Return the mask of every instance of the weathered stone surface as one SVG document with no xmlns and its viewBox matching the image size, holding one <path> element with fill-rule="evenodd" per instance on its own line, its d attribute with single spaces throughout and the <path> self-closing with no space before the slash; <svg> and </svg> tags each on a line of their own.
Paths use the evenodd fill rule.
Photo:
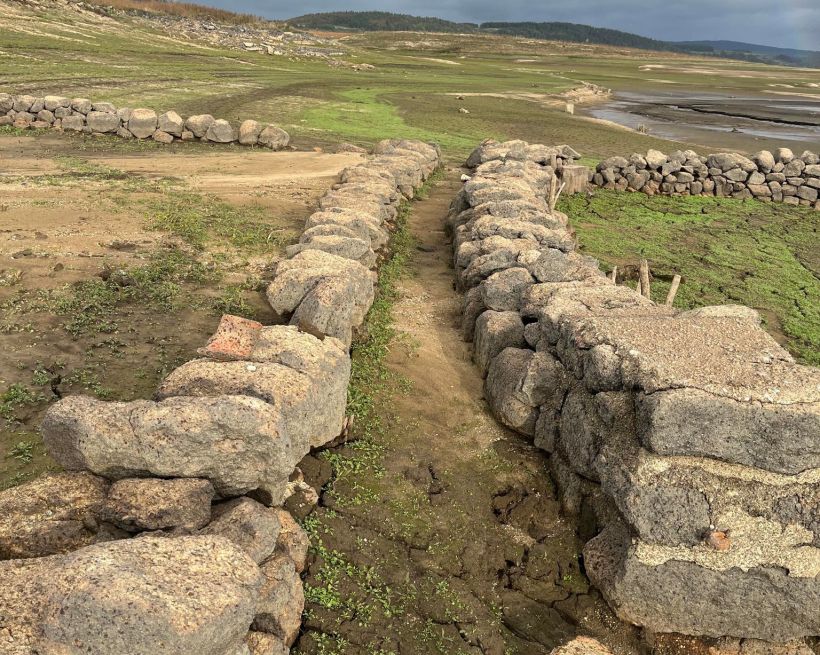
<svg viewBox="0 0 820 655">
<path fill-rule="evenodd" d="M 71 100 L 70 105 L 71 109 L 74 111 L 84 115 L 88 114 L 93 108 L 93 104 L 90 100 L 82 98 L 76 98 Z"/>
<path fill-rule="evenodd" d="M 281 639 L 273 635 L 262 632 L 250 631 L 246 639 L 246 644 L 251 655 L 289 655 L 290 650 Z"/>
<path fill-rule="evenodd" d="M 273 504 L 280 502 L 286 488 L 288 477 L 305 452 L 294 445 L 285 428 L 281 412 L 262 400 L 245 396 L 194 398 L 171 398 L 162 402 L 137 401 L 130 403 L 107 403 L 83 396 L 68 396 L 49 408 L 43 420 L 42 429 L 45 444 L 52 457 L 67 470 L 88 470 L 104 477 L 118 479 L 140 476 L 203 478 L 210 480 L 220 495 L 235 496 L 255 491 L 264 495 Z"/>
<path fill-rule="evenodd" d="M 820 630 L 820 615 L 814 610 L 820 603 L 820 585 L 816 579 L 817 571 L 800 577 L 783 566 L 755 566 L 754 561 L 743 562 L 742 556 L 703 550 L 677 550 L 630 543 L 629 535 L 611 526 L 584 547 L 584 559 L 590 579 L 601 591 L 621 619 L 656 631 L 720 637 L 727 635 L 737 635 L 777 642 L 818 634 Z M 698 562 L 681 558 L 698 558 Z"/>
<path fill-rule="evenodd" d="M 90 111 L 86 119 L 88 127 L 94 132 L 103 133 L 110 133 L 115 132 L 120 126 L 120 119 L 114 114 L 106 112 L 94 111 Z"/>
<path fill-rule="evenodd" d="M 136 137 L 142 139 L 152 137 L 157 128 L 157 116 L 155 111 L 148 109 L 143 109 L 139 108 L 133 110 L 128 121 L 128 130 Z"/>
<path fill-rule="evenodd" d="M 93 653 L 100 655 L 156 655 L 159 647 L 164 655 L 223 655 L 234 652 L 243 642 L 254 614 L 262 578 L 256 564 L 234 545 L 222 538 L 198 536 L 173 539 L 145 537 L 89 546 L 69 554 L 31 560 L 0 563 L 0 607 L 15 609 L 4 613 L 4 627 L 15 637 L 13 642 L 4 644 L 4 654 L 23 655 L 37 652 L 70 655 Z"/>
<path fill-rule="evenodd" d="M 290 142 L 290 137 L 288 133 L 282 129 L 274 125 L 269 125 L 260 132 L 258 139 L 258 144 L 275 150 L 280 150 L 286 148 Z"/>
<path fill-rule="evenodd" d="M 341 431 L 345 414 L 347 387 L 350 375 L 350 361 L 345 344 L 331 336 L 321 339 L 294 326 L 272 326 L 252 331 L 256 334 L 248 345 L 247 356 L 241 361 L 222 352 L 219 357 L 227 362 L 222 368 L 218 363 L 199 360 L 186 364 L 169 377 L 167 386 L 163 384 L 159 393 L 198 394 L 217 394 L 222 389 L 232 389 L 260 397 L 281 407 L 289 435 L 296 444 L 306 440 L 314 447 L 323 445 L 337 436 Z M 303 400 L 300 396 L 303 391 L 306 395 Z"/>
<path fill-rule="evenodd" d="M 490 363 L 484 387 L 488 404 L 501 423 L 527 436 L 533 436 L 539 412 L 537 406 L 532 404 L 518 391 L 526 375 L 530 363 L 535 354 L 532 350 L 513 348 L 504 348 Z"/>
<path fill-rule="evenodd" d="M 597 261 L 592 258 L 580 255 L 575 252 L 565 252 L 551 248 L 541 251 L 540 257 L 527 267 L 538 282 L 567 282 L 604 276 L 598 267 Z"/>
<path fill-rule="evenodd" d="M 660 169 L 668 160 L 667 155 L 657 150 L 650 149 L 647 153 L 645 159 L 648 167 L 655 170 Z"/>
<path fill-rule="evenodd" d="M 511 268 L 493 274 L 480 285 L 482 300 L 485 307 L 497 311 L 515 311 L 519 310 L 523 290 L 534 283 L 534 279 L 525 268 Z"/>
<path fill-rule="evenodd" d="M 506 348 L 521 348 L 525 347 L 523 321 L 517 312 L 504 312 L 486 311 L 476 320 L 473 357 L 483 376 L 486 376 L 493 359 Z"/>
<path fill-rule="evenodd" d="M 237 133 L 233 126 L 226 120 L 222 119 L 217 119 L 210 124 L 204 137 L 206 140 L 218 143 L 229 143 L 237 140 Z"/>
<path fill-rule="evenodd" d="M 153 140 L 166 145 L 173 143 L 174 139 L 173 135 L 166 132 L 159 130 L 157 130 L 153 133 L 152 138 Z"/>
<path fill-rule="evenodd" d="M 58 107 L 69 108 L 72 102 L 67 98 L 59 96 L 48 95 L 44 97 L 44 109 L 54 112 Z M 0 110 L 2 110 L 3 106 L 0 102 Z"/>
<path fill-rule="evenodd" d="M 383 227 L 379 221 L 368 215 L 360 214 L 351 210 L 338 209 L 313 213 L 307 220 L 305 226 L 305 231 L 325 225 L 341 226 L 350 230 L 360 238 L 364 240 L 369 239 L 373 250 L 379 250 L 386 244 L 389 238 L 389 232 Z"/>
<path fill-rule="evenodd" d="M 752 159 L 757 165 L 760 171 L 767 173 L 772 171 L 776 163 L 773 155 L 771 152 L 763 150 L 755 154 Z"/>
<path fill-rule="evenodd" d="M 310 333 L 335 337 L 349 347 L 353 339 L 353 329 L 362 323 L 358 317 L 357 302 L 355 294 L 355 285 L 347 277 L 335 276 L 319 280 L 306 294 L 291 318 L 291 323 Z"/>
<path fill-rule="evenodd" d="M 104 112 L 113 114 L 117 114 L 117 109 L 112 103 L 108 102 L 93 102 L 92 107 L 93 111 Z"/>
<path fill-rule="evenodd" d="M 259 631 L 272 634 L 280 638 L 288 646 L 292 645 L 298 636 L 304 604 L 304 594 L 302 584 L 292 562 L 286 556 L 276 555 L 262 565 L 261 569 L 264 579 L 257 607 L 257 613 L 253 621 L 253 629 Z"/>
<path fill-rule="evenodd" d="M 775 161 L 786 164 L 790 163 L 794 158 L 794 153 L 788 148 L 783 147 L 777 149 L 774 154 Z"/>
<path fill-rule="evenodd" d="M 221 361 L 244 360 L 249 357 L 264 325 L 256 321 L 233 315 L 223 315 L 215 333 L 210 337 L 208 342 L 204 348 L 198 349 L 198 355 Z"/>
<path fill-rule="evenodd" d="M 338 435 L 340 430 L 338 413 L 335 405 L 327 404 L 321 393 L 321 386 L 312 380 L 310 376 L 277 363 L 232 361 L 220 362 L 201 359 L 187 362 L 168 375 L 158 389 L 157 396 L 160 400 L 178 396 L 210 397 L 217 398 L 221 396 L 249 396 L 260 399 L 272 405 L 281 416 L 283 429 L 289 443 L 288 459 L 293 463 L 291 470 L 307 450 L 312 439 L 323 438 L 327 441 Z"/>
<path fill-rule="evenodd" d="M 46 475 L 32 481 L 0 492 L 0 560 L 39 557 L 72 551 L 95 542 L 97 538 L 97 519 L 105 499 L 108 483 L 99 477 L 84 472 Z"/>
<path fill-rule="evenodd" d="M 352 286 L 351 294 L 355 299 L 355 310 L 353 317 L 360 322 L 372 303 L 374 296 L 373 284 L 374 276 L 368 269 L 357 262 L 317 250 L 303 251 L 290 259 L 279 263 L 275 277 L 267 289 L 267 298 L 273 310 L 282 315 L 288 315 L 295 311 L 304 298 L 321 280 L 341 276 Z"/>
<path fill-rule="evenodd" d="M 110 522 L 122 529 L 133 532 L 177 528 L 192 531 L 199 529 L 208 524 L 211 518 L 211 503 L 214 493 L 213 485 L 207 480 L 187 478 L 183 479 L 132 478 L 119 480 L 112 484 L 101 512 L 102 520 Z"/>
<path fill-rule="evenodd" d="M 44 109 L 37 113 L 37 121 L 46 123 L 52 125 L 55 119 L 53 113 Z"/>
<path fill-rule="evenodd" d="M 215 118 L 209 114 L 204 114 L 202 115 L 195 115 L 187 118 L 184 125 L 185 129 L 192 132 L 195 137 L 200 138 L 204 138 L 208 130 L 215 121 Z"/>
<path fill-rule="evenodd" d="M 718 153 L 707 156 L 707 165 L 711 168 L 717 168 L 725 172 L 738 168 L 748 174 L 757 170 L 757 165 L 749 159 L 737 153 Z"/>
<path fill-rule="evenodd" d="M 576 637 L 576 638 L 562 646 L 556 648 L 551 651 L 550 655 L 612 655 L 612 651 L 596 640 L 588 637 Z"/>
<path fill-rule="evenodd" d="M 321 250 L 337 256 L 356 261 L 367 268 L 375 267 L 377 257 L 370 247 L 369 237 L 366 241 L 353 236 L 321 234 L 303 235 L 299 243 L 285 249 L 288 256 L 293 256 L 305 250 Z"/>
<path fill-rule="evenodd" d="M 263 125 L 257 121 L 253 120 L 245 120 L 240 125 L 238 135 L 239 144 L 252 146 L 257 144 L 260 135 L 263 129 Z"/>
<path fill-rule="evenodd" d="M 277 514 L 281 528 L 276 545 L 276 552 L 283 555 L 292 562 L 297 573 L 304 571 L 306 565 L 309 545 L 309 539 L 307 534 L 288 511 L 280 508 L 274 510 Z"/>
<path fill-rule="evenodd" d="M 789 474 L 820 467 L 820 448 L 815 437 L 820 429 L 820 404 L 816 399 L 801 403 L 780 403 L 757 400 L 743 401 L 695 388 L 663 390 L 638 399 L 639 436 L 645 445 L 656 453 L 667 455 L 698 455 Z"/>
<path fill-rule="evenodd" d="M 278 510 L 269 508 L 250 498 L 245 497 L 232 500 L 213 507 L 214 518 L 212 522 L 200 532 L 201 534 L 225 537 L 246 552 L 257 564 L 261 564 L 274 553 L 281 528 Z"/>
<path fill-rule="evenodd" d="M 73 131 L 78 132 L 82 131 L 85 125 L 84 117 L 79 115 L 73 115 L 63 118 L 62 121 L 61 126 L 64 131 Z"/>
<path fill-rule="evenodd" d="M 181 116 L 176 111 L 167 111 L 159 116 L 157 126 L 158 130 L 177 137 L 181 137 L 184 126 L 184 122 Z"/>
</svg>

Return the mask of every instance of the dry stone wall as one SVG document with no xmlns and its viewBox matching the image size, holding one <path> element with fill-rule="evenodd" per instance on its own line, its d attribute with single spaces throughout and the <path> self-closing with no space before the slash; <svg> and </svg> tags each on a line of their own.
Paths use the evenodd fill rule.
<svg viewBox="0 0 820 655">
<path fill-rule="evenodd" d="M 453 203 L 448 221 L 459 288 L 464 292 L 463 336 L 474 343 L 474 359 L 485 378 L 485 396 L 497 419 L 550 454 L 550 465 L 566 511 L 579 517 L 587 574 L 622 619 L 658 632 L 753 638 L 776 642 L 820 634 L 820 409 L 820 369 L 800 365 L 761 328 L 757 312 L 738 306 L 708 307 L 686 312 L 655 304 L 627 287 L 614 285 L 600 270 L 596 261 L 579 253 L 565 214 L 549 209 L 550 186 L 559 182 L 551 166 L 563 149 L 485 142 L 468 160 L 474 172 Z"/>
<path fill-rule="evenodd" d="M 135 655 L 285 655 L 298 636 L 305 599 L 300 578 L 307 558 L 308 537 L 282 505 L 291 496 L 304 492 L 297 465 L 310 450 L 332 442 L 343 431 L 351 364 L 348 346 L 374 298 L 376 253 L 385 247 L 401 200 L 409 198 L 439 164 L 438 149 L 415 141 L 381 142 L 368 162 L 344 171 L 341 183 L 325 196 L 288 261 L 281 262 L 267 295 L 276 309 L 291 314 L 291 325 L 266 326 L 239 317 L 225 316 L 199 358 L 176 369 L 162 383 L 154 399 L 123 403 L 70 395 L 50 407 L 41 426 L 47 451 L 65 470 L 0 493 L 0 652 L 9 655 L 37 653 Z"/>
<path fill-rule="evenodd" d="M 799 156 L 787 148 L 780 148 L 774 152 L 760 151 L 750 158 L 736 153 L 721 153 L 702 156 L 691 150 L 673 152 L 668 155 L 656 150 L 649 150 L 645 155 L 636 153 L 626 157 L 611 157 L 599 163 L 589 179 L 593 186 L 624 191 L 642 192 L 648 194 L 683 195 L 728 197 L 809 206 L 820 209 L 820 155 L 806 150 Z"/>
<path fill-rule="evenodd" d="M 279 151 L 290 144 L 289 134 L 275 125 L 245 119 L 238 127 L 223 119 L 217 119 L 209 114 L 195 115 L 184 118 L 174 111 L 159 113 L 151 109 L 139 108 L 118 108 L 107 102 L 93 102 L 87 99 L 52 96 L 12 95 L 0 92 L 0 126 L 9 125 L 22 129 L 53 129 L 64 132 L 115 135 L 122 138 L 152 139 L 160 143 L 169 144 L 175 141 L 202 141 L 222 144 L 237 143 L 242 145 L 264 147 Z"/>
</svg>

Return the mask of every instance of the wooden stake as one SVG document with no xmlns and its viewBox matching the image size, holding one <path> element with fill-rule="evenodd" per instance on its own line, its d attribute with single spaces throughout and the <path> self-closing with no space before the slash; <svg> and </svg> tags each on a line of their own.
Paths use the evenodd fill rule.
<svg viewBox="0 0 820 655">
<path fill-rule="evenodd" d="M 640 272 L 641 292 L 643 296 L 651 300 L 651 293 L 648 262 L 646 259 L 642 259 L 640 265 Z"/>
<path fill-rule="evenodd" d="M 610 278 L 613 283 L 617 283 L 617 277 L 618 267 L 614 265 L 610 275 Z"/>
<path fill-rule="evenodd" d="M 552 209 L 554 209 L 555 205 L 557 205 L 558 199 L 559 199 L 562 192 L 566 185 L 566 183 L 562 183 L 561 187 L 560 187 L 553 203 L 553 205 Z"/>
<path fill-rule="evenodd" d="M 642 295 L 642 290 L 641 281 L 639 280 L 637 284 L 636 291 L 639 295 Z"/>
<path fill-rule="evenodd" d="M 558 185 L 558 178 L 556 174 L 553 169 L 552 177 L 550 186 L 548 202 L 549 211 L 553 211 L 557 202 L 556 190 Z"/>
<path fill-rule="evenodd" d="M 672 283 L 667 296 L 665 304 L 670 307 L 673 305 L 674 301 L 680 285 L 681 279 L 681 275 L 674 275 Z"/>
</svg>

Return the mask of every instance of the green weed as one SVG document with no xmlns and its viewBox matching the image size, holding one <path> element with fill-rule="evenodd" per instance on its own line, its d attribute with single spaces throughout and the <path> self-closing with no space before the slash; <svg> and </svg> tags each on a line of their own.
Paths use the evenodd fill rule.
<svg viewBox="0 0 820 655">
<path fill-rule="evenodd" d="M 743 304 L 760 310 L 774 336 L 786 335 L 789 351 L 806 363 L 820 365 L 820 252 L 817 248 L 817 234 L 820 229 L 820 212 L 805 207 L 786 207 L 778 204 L 705 197 L 667 197 L 597 191 L 590 199 L 581 194 L 561 200 L 559 208 L 569 215 L 584 252 L 601 260 L 605 269 L 637 265 L 641 257 L 647 257 L 654 277 L 652 292 L 656 300 L 664 300 L 674 273 L 684 277 L 675 305 L 683 309 L 726 303 Z"/>
</svg>

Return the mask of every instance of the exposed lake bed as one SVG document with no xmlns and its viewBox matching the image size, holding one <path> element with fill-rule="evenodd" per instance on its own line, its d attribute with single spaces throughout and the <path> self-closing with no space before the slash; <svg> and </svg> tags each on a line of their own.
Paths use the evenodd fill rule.
<svg viewBox="0 0 820 655">
<path fill-rule="evenodd" d="M 633 92 L 616 92 L 612 101 L 588 108 L 583 112 L 588 116 L 618 124 L 636 130 L 646 130 L 648 134 L 667 139 L 697 143 L 716 148 L 739 149 L 750 151 L 776 147 L 795 141 L 795 148 L 817 149 L 820 145 L 820 97 L 770 98 L 763 96 L 730 96 L 714 93 L 702 93 L 695 95 L 671 94 L 656 94 L 650 95 Z"/>
</svg>

